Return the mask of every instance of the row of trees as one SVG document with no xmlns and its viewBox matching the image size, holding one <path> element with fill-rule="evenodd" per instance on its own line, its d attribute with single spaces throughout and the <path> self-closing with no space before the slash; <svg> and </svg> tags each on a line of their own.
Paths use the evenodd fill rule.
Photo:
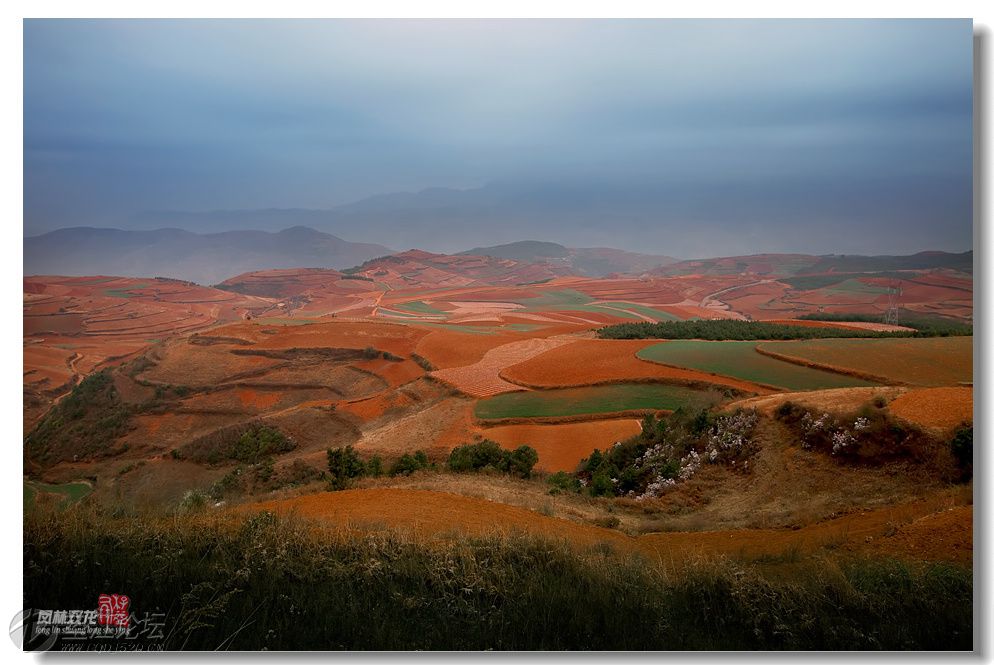
<svg viewBox="0 0 994 665">
<path fill-rule="evenodd" d="M 420 450 L 400 457 L 387 469 L 378 455 L 364 461 L 352 445 L 329 449 L 327 453 L 329 487 L 334 490 L 343 490 L 353 481 L 362 477 L 369 477 L 408 475 L 417 471 L 438 468 L 428 458 L 426 453 Z M 494 441 L 485 440 L 478 443 L 459 446 L 452 451 L 444 467 L 455 472 L 486 472 L 510 474 L 525 478 L 530 477 L 538 458 L 537 452 L 529 446 L 523 445 L 512 451 L 503 448 Z"/>
<path fill-rule="evenodd" d="M 598 330 L 598 337 L 606 339 L 690 339 L 713 340 L 779 340 L 837 338 L 870 338 L 923 336 L 916 332 L 906 331 L 882 332 L 866 330 L 782 324 L 728 319 L 699 320 L 627 323 L 606 326 Z"/>
</svg>

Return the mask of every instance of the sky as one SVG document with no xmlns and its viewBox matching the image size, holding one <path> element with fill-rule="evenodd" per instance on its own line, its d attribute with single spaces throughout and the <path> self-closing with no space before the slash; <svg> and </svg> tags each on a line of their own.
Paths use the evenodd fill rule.
<svg viewBox="0 0 994 665">
<path fill-rule="evenodd" d="M 279 208 L 328 209 L 375 195 L 437 187 L 471 189 L 501 182 L 558 192 L 609 190 L 620 220 L 634 204 L 644 222 L 609 234 L 584 227 L 575 239 L 680 256 L 775 251 L 901 253 L 929 249 L 963 251 L 972 247 L 972 23 L 968 20 L 601 20 L 472 20 L 366 21 L 354 20 L 28 20 L 24 21 L 24 235 L 83 225 L 129 228 L 143 212 Z M 560 219 L 531 223 L 532 237 L 570 243 L 571 229 Z M 477 245 L 487 245 L 490 220 L 480 223 Z M 445 244 L 426 230 L 423 245 L 428 250 Z M 619 190 L 639 202 L 617 201 Z M 477 238 L 471 220 L 466 243 Z"/>
</svg>

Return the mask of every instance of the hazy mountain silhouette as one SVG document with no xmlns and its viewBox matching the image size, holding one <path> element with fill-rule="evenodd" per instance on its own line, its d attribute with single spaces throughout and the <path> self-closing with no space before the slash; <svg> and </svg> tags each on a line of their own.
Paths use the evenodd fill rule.
<svg viewBox="0 0 994 665">
<path fill-rule="evenodd" d="M 24 239 L 24 274 L 159 276 L 178 278 L 211 285 L 237 274 L 257 270 L 294 267 L 345 268 L 394 251 L 382 245 L 348 242 L 338 237 L 305 227 L 297 226 L 274 233 L 256 230 L 244 230 L 202 234 L 176 228 L 140 231 L 84 227 L 63 229 Z"/>
</svg>

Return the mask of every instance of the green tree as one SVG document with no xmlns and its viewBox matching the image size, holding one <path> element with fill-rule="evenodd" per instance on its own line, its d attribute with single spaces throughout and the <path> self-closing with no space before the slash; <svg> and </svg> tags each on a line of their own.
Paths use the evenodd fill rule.
<svg viewBox="0 0 994 665">
<path fill-rule="evenodd" d="M 327 453 L 329 477 L 329 483 L 333 490 L 345 489 L 350 481 L 365 474 L 366 467 L 355 451 L 352 445 L 343 447 L 327 449 Z"/>
</svg>

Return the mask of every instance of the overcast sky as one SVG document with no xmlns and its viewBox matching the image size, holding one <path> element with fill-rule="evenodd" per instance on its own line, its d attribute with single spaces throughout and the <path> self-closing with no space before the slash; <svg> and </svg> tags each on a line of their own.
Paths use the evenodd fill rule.
<svg viewBox="0 0 994 665">
<path fill-rule="evenodd" d="M 970 21 L 80 21 L 27 20 L 24 29 L 25 234 L 78 225 L 124 226 L 137 211 L 333 207 L 375 194 L 435 187 L 474 188 L 490 182 L 639 183 L 640 188 L 686 188 L 679 213 L 733 230 L 768 215 L 810 225 L 821 251 L 851 251 L 852 239 L 814 234 L 814 225 L 837 224 L 866 233 L 868 253 L 885 253 L 896 234 L 898 250 L 971 248 L 972 116 L 972 27 Z M 751 192 L 742 211 L 715 198 L 744 188 Z M 763 237 L 744 248 L 762 252 Z"/>
</svg>

